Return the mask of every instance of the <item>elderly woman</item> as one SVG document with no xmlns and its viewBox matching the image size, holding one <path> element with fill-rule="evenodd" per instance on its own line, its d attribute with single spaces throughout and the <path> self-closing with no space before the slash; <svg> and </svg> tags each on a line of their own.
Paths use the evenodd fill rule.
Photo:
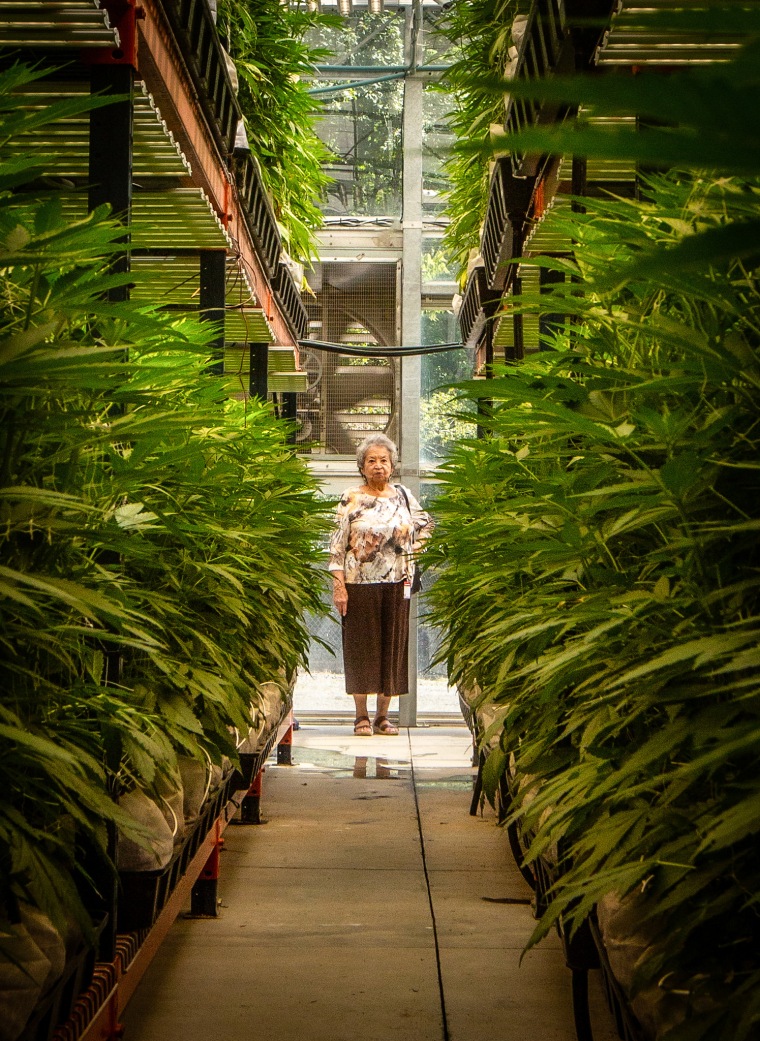
<svg viewBox="0 0 760 1041">
<path fill-rule="evenodd" d="M 329 569 L 333 572 L 333 601 L 341 617 L 346 692 L 354 697 L 356 707 L 354 733 L 359 736 L 394 735 L 399 731 L 386 717 L 392 696 L 409 693 L 407 662 L 411 584 L 415 566 L 413 556 L 432 532 L 433 522 L 408 489 L 389 483 L 398 461 L 396 445 L 382 433 L 368 436 L 357 448 L 357 464 L 364 483 L 344 493 L 337 510 L 336 529 L 331 540 Z M 368 696 L 376 695 L 376 710 L 373 723 L 368 716 Z"/>
</svg>

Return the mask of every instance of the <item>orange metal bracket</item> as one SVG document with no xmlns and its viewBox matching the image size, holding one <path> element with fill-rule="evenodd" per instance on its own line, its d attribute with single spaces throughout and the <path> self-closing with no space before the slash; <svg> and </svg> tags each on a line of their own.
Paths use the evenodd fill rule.
<svg viewBox="0 0 760 1041">
<path fill-rule="evenodd" d="M 106 10 L 110 24 L 118 33 L 119 42 L 117 47 L 108 47 L 83 50 L 80 56 L 83 64 L 126 64 L 137 68 L 137 21 L 145 18 L 145 9 L 135 0 L 100 0 L 100 6 Z"/>
<path fill-rule="evenodd" d="M 256 796 L 260 797 L 262 792 L 263 776 L 265 771 L 265 767 L 261 767 L 261 768 L 253 779 L 246 796 Z"/>
<path fill-rule="evenodd" d="M 215 826 L 216 833 L 212 849 L 210 854 L 203 869 L 198 877 L 198 881 L 214 881 L 218 880 L 220 871 L 220 854 L 224 844 L 224 840 L 221 834 L 220 822 L 217 820 Z"/>
</svg>

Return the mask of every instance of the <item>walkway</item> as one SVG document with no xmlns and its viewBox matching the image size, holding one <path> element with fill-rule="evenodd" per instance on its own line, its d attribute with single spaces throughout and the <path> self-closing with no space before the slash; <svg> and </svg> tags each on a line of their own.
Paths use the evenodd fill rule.
<svg viewBox="0 0 760 1041">
<path fill-rule="evenodd" d="M 215 920 L 178 920 L 127 1010 L 125 1041 L 384 1041 L 506 1041 L 574 1041 L 569 976 L 558 941 L 552 936 L 520 961 L 522 949 L 535 924 L 529 907 L 530 891 L 514 865 L 492 810 L 477 818 L 468 816 L 471 782 L 469 733 L 462 727 L 435 727 L 403 731 L 398 738 L 354 738 L 349 727 L 303 725 L 295 735 L 294 767 L 267 767 L 262 805 L 267 825 L 226 829 L 220 886 L 221 916 Z M 599 997 L 597 1041 L 613 1038 Z"/>
</svg>

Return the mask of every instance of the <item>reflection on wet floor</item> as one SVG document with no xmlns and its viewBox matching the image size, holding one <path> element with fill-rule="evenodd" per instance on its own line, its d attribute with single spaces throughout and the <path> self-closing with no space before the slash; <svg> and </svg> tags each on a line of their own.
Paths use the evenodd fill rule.
<svg viewBox="0 0 760 1041">
<path fill-rule="evenodd" d="M 472 787 L 474 780 L 474 774 L 464 774 L 457 776 L 449 774 L 447 776 L 429 777 L 424 777 L 416 776 L 415 785 L 417 789 L 430 788 L 430 789 L 447 790 L 467 789 Z"/>
<path fill-rule="evenodd" d="M 299 769 L 327 773 L 335 777 L 347 777 L 392 780 L 404 780 L 411 778 L 411 764 L 406 761 L 374 756 L 352 756 L 336 750 L 311 748 L 298 755 L 297 765 Z"/>
<path fill-rule="evenodd" d="M 386 780 L 391 779 L 399 779 L 403 772 L 399 769 L 393 770 L 386 759 L 377 757 L 355 757 L 353 776 L 356 778 L 373 778 Z M 404 774 L 409 775 L 408 769 Z"/>
<path fill-rule="evenodd" d="M 295 751 L 294 765 L 300 770 L 326 774 L 336 778 L 347 778 L 410 782 L 413 774 L 410 754 L 404 755 L 408 740 L 404 737 L 390 741 L 393 754 L 377 755 L 356 755 L 353 747 L 328 747 L 311 744 L 299 744 Z M 464 765 L 466 759 L 443 766 L 439 752 L 414 750 L 414 778 L 416 787 L 462 788 L 472 785 L 475 771 Z"/>
</svg>

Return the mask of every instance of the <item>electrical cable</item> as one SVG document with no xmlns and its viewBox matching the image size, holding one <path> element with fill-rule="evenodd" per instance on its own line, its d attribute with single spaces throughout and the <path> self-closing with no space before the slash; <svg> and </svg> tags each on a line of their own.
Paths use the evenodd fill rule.
<svg viewBox="0 0 760 1041">
<path fill-rule="evenodd" d="M 467 345 L 460 342 L 425 345 L 387 347 L 376 345 L 356 345 L 340 344 L 308 339 L 298 341 L 299 348 L 310 348 L 348 356 L 369 357 L 408 357 L 454 350 L 467 349 Z"/>
<path fill-rule="evenodd" d="M 407 728 L 407 736 L 409 744 L 409 758 L 411 773 L 412 790 L 415 804 L 422 863 L 431 919 L 437 971 L 442 1021 L 442 1041 L 450 1041 L 450 1037 L 447 1017 L 437 924 L 432 896 L 430 880 L 427 864 L 420 808 L 417 790 L 410 730 Z"/>
</svg>

